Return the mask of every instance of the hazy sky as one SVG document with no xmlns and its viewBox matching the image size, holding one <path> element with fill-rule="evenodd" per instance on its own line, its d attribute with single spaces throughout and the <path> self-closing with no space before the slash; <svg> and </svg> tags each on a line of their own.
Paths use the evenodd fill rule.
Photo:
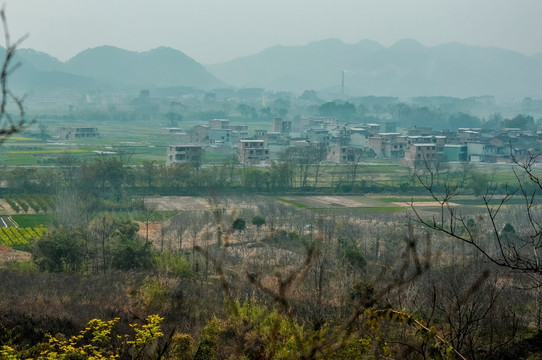
<svg viewBox="0 0 542 360">
<path fill-rule="evenodd" d="M 12 37 L 31 34 L 22 46 L 46 52 L 64 61 L 86 48 L 104 45 L 111 45 L 130 50 L 143 51 L 162 46 L 168 46 L 182 51 L 202 63 L 216 63 L 255 53 L 274 45 L 302 45 L 309 42 L 334 37 L 351 44 L 367 38 L 388 46 L 403 38 L 415 39 L 428 46 L 454 41 L 472 45 L 501 47 L 531 55 L 542 51 L 542 0 L 536 0 L 136 0 L 5 0 L 4 2 Z"/>
</svg>

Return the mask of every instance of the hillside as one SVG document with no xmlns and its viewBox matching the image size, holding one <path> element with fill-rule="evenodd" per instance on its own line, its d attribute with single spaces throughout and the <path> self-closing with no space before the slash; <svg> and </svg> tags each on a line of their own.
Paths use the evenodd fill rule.
<svg viewBox="0 0 542 360">
<path fill-rule="evenodd" d="M 180 87 L 191 87 L 206 90 L 218 87 L 222 87 L 226 85 L 209 73 L 203 66 L 181 52 L 170 48 L 163 47 L 144 52 L 133 52 L 109 46 L 103 46 L 85 50 L 66 62 L 61 61 L 45 53 L 29 49 L 19 49 L 16 54 L 16 60 L 22 65 L 12 76 L 10 86 L 15 89 L 29 93 L 36 91 L 56 91 L 69 90 L 73 91 L 102 90 L 139 90 L 143 88 Z"/>
<path fill-rule="evenodd" d="M 165 47 L 161 47 L 143 52 L 133 52 L 110 46 L 102 46 L 85 50 L 66 62 L 66 69 L 69 73 L 100 79 L 108 79 L 123 84 L 144 87 L 163 87 L 182 86 L 206 89 L 225 86 L 212 75 L 200 64 L 180 51 Z"/>
<path fill-rule="evenodd" d="M 495 48 L 485 48 L 453 43 L 431 47 L 427 47 L 413 40 L 401 40 L 387 48 L 377 43 L 366 40 L 353 44 L 347 44 L 335 39 L 329 39 L 302 46 L 275 46 L 254 55 L 207 67 L 214 75 L 228 83 L 240 87 L 263 87 L 268 89 L 301 92 L 307 89 L 323 90 L 339 92 L 341 88 L 341 72 L 345 71 L 345 91 L 352 95 L 380 95 L 410 97 L 436 95 L 460 97 L 491 95 L 505 98 L 542 97 L 542 89 L 539 85 L 542 80 L 542 61 L 537 57 L 529 57 L 516 52 Z"/>
</svg>

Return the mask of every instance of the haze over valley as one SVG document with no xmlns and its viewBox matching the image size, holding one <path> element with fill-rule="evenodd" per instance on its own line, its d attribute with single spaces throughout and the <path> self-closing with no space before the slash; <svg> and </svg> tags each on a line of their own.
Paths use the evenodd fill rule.
<svg viewBox="0 0 542 360">
<path fill-rule="evenodd" d="M 10 0 L 0 15 L 3 44 L 0 55 L 0 359 L 260 360 L 427 359 L 455 360 L 520 359 L 542 359 L 542 81 L 541 0 L 464 0 L 333 0 L 260 1 L 248 0 L 157 1 L 118 0 Z"/>
<path fill-rule="evenodd" d="M 400 40 L 388 48 L 369 40 L 364 40 L 354 44 L 348 44 L 336 39 L 327 39 L 300 46 L 274 46 L 256 54 L 235 59 L 224 63 L 203 65 L 178 50 L 162 47 L 142 52 L 129 51 L 110 46 L 103 46 L 85 50 L 67 61 L 63 62 L 47 54 L 29 49 L 21 49 L 17 55 L 23 65 L 13 78 L 13 86 L 29 93 L 42 90 L 117 91 L 146 88 L 189 87 L 207 91 L 217 88 L 262 88 L 274 91 L 288 91 L 299 94 L 308 89 L 326 93 L 337 94 L 342 93 L 342 75 L 344 71 L 344 93 L 353 96 L 394 96 L 404 98 L 419 96 L 437 96 L 464 97 L 491 95 L 503 100 L 510 99 L 520 100 L 526 97 L 542 98 L 542 54 L 527 56 L 517 52 L 496 48 L 487 48 L 451 43 L 430 47 L 426 47 L 414 40 Z"/>
</svg>

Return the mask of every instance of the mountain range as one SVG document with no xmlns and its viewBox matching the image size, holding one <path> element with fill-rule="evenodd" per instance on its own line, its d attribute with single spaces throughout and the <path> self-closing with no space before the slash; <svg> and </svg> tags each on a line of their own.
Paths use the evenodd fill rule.
<svg viewBox="0 0 542 360">
<path fill-rule="evenodd" d="M 337 93 L 341 91 L 343 70 L 345 92 L 354 95 L 378 95 L 406 97 L 439 95 L 461 97 L 488 95 L 509 98 L 542 97 L 542 54 L 530 57 L 520 53 L 497 48 L 486 48 L 453 43 L 431 47 L 427 47 L 413 40 L 400 40 L 388 48 L 367 39 L 354 44 L 348 44 L 336 39 L 328 39 L 301 46 L 275 46 L 254 55 L 207 67 L 214 75 L 232 85 L 239 87 L 263 87 L 268 89 L 301 92 L 306 89 L 325 90 Z"/>
<path fill-rule="evenodd" d="M 110 46 L 103 46 L 85 50 L 65 62 L 59 60 L 47 54 L 30 49 L 17 50 L 16 59 L 23 64 L 12 76 L 10 83 L 12 87 L 26 92 L 67 90 L 72 91 L 111 90 L 118 91 L 148 88 L 189 87 L 205 90 L 228 87 L 255 87 L 299 93 L 309 89 L 331 93 L 340 93 L 343 73 L 345 94 L 354 95 L 373 95 L 406 97 L 421 96 L 447 96 L 462 97 L 488 95 L 509 99 L 521 99 L 525 97 L 542 98 L 542 54 L 531 56 L 498 48 L 488 48 L 452 43 L 431 47 L 425 46 L 413 40 L 400 40 L 388 48 L 369 40 L 364 40 L 354 44 L 348 44 L 336 39 L 327 39 L 300 46 L 274 46 L 254 55 L 239 58 L 223 63 L 204 66 L 180 51 L 171 48 L 161 47 L 143 52 L 130 51 Z"/>
<path fill-rule="evenodd" d="M 130 51 L 110 46 L 101 46 L 85 50 L 65 62 L 59 60 L 44 53 L 29 49 L 21 49 L 16 51 L 16 60 L 23 65 L 13 75 L 12 86 L 27 92 L 50 90 L 78 90 L 82 91 L 101 90 L 109 90 L 120 91 L 133 89 L 179 87 L 191 87 L 206 90 L 227 86 L 211 74 L 200 64 L 180 51 L 165 47 L 161 47 L 143 52 Z"/>
</svg>

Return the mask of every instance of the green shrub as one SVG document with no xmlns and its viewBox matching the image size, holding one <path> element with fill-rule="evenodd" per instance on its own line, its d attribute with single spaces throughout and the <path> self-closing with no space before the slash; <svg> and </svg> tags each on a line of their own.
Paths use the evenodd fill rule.
<svg viewBox="0 0 542 360">
<path fill-rule="evenodd" d="M 8 266 L 9 269 L 17 271 L 21 273 L 34 273 L 38 271 L 38 266 L 32 261 L 15 261 L 9 263 Z"/>
<path fill-rule="evenodd" d="M 19 213 L 21 209 L 13 199 L 7 195 L 4 198 L 4 199 L 12 208 L 15 212 Z"/>
<path fill-rule="evenodd" d="M 252 224 L 258 227 L 258 228 L 265 224 L 266 222 L 264 217 L 259 215 L 255 216 L 254 216 L 252 220 Z"/>
<path fill-rule="evenodd" d="M 192 270 L 190 265 L 188 261 L 182 255 L 175 253 L 165 252 L 155 256 L 154 260 L 157 270 L 171 276 L 180 277 L 188 277 L 192 275 Z"/>
<path fill-rule="evenodd" d="M 168 298 L 168 290 L 158 279 L 152 278 L 147 278 L 143 283 L 140 288 L 140 296 L 143 303 L 146 307 L 153 308 L 159 308 L 163 306 L 166 302 Z"/>
<path fill-rule="evenodd" d="M 177 333 L 172 336 L 170 345 L 168 350 L 168 354 L 170 358 L 174 359 L 183 360 L 190 360 L 193 358 L 192 354 L 193 338 L 188 334 L 181 333 Z"/>
<path fill-rule="evenodd" d="M 14 201 L 18 203 L 21 208 L 22 208 L 24 212 L 28 212 L 29 206 L 26 202 L 21 199 L 18 195 L 14 195 L 13 197 Z"/>
<path fill-rule="evenodd" d="M 24 201 L 36 212 L 38 212 L 40 211 L 40 207 L 39 206 L 29 194 L 24 194 L 23 197 L 24 197 Z"/>
<path fill-rule="evenodd" d="M 246 222 L 244 218 L 236 218 L 233 222 L 232 224 L 232 228 L 233 230 L 242 231 L 246 228 Z"/>
</svg>

